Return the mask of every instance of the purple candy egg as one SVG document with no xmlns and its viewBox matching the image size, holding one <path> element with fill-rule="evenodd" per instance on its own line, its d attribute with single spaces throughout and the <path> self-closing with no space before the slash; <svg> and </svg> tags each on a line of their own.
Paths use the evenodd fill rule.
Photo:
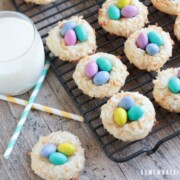
<svg viewBox="0 0 180 180">
<path fill-rule="evenodd" d="M 74 31 L 74 30 L 71 29 L 67 31 L 64 37 L 65 44 L 69 46 L 75 45 L 77 40 L 76 35 Z"/>
<path fill-rule="evenodd" d="M 180 78 L 180 70 L 179 68 L 177 77 Z"/>
<path fill-rule="evenodd" d="M 136 16 L 139 12 L 137 7 L 133 5 L 128 5 L 130 6 L 125 6 L 121 11 L 122 16 L 126 18 L 131 18 Z"/>
<path fill-rule="evenodd" d="M 95 61 L 90 61 L 86 66 L 85 70 L 85 74 L 90 78 L 94 77 L 97 73 L 98 71 L 98 67 Z"/>
<path fill-rule="evenodd" d="M 136 42 L 139 48 L 144 49 L 145 49 L 145 48 L 148 44 L 148 35 L 146 33 L 142 32 L 141 32 L 138 37 Z"/>
</svg>

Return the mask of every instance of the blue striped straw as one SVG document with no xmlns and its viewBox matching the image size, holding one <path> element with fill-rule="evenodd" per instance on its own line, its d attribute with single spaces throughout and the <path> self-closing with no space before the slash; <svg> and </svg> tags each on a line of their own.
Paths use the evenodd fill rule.
<svg viewBox="0 0 180 180">
<path fill-rule="evenodd" d="M 18 123 L 18 125 L 17 125 L 12 137 L 8 145 L 4 154 L 4 158 L 7 159 L 8 159 L 13 149 L 20 134 L 24 124 L 25 124 L 26 121 L 29 113 L 33 105 L 33 103 L 35 100 L 39 91 L 46 76 L 49 68 L 50 66 L 50 65 L 49 61 L 46 61 L 44 68 L 41 74 L 41 76 L 36 84 L 30 97 L 28 101 L 27 105 L 24 110 Z"/>
</svg>

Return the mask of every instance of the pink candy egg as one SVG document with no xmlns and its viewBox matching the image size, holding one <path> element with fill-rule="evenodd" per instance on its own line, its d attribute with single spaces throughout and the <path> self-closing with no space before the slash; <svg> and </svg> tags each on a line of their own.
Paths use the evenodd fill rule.
<svg viewBox="0 0 180 180">
<path fill-rule="evenodd" d="M 141 32 L 138 37 L 136 42 L 139 48 L 144 49 L 145 49 L 145 48 L 148 44 L 148 35 L 146 33 L 142 32 Z"/>
<path fill-rule="evenodd" d="M 69 46 L 75 45 L 77 41 L 76 35 L 74 31 L 74 30 L 71 29 L 67 31 L 64 37 L 65 44 Z"/>
<path fill-rule="evenodd" d="M 132 5 L 128 5 L 130 6 L 125 6 L 121 11 L 122 16 L 126 18 L 131 18 L 136 16 L 139 12 L 136 6 Z"/>
<path fill-rule="evenodd" d="M 90 61 L 86 66 L 85 70 L 85 74 L 90 78 L 94 77 L 97 73 L 98 71 L 98 67 L 95 61 Z"/>
</svg>

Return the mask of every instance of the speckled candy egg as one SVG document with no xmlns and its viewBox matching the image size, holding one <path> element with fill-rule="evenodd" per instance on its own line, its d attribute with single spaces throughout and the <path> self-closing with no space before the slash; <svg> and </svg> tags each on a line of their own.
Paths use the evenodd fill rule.
<svg viewBox="0 0 180 180">
<path fill-rule="evenodd" d="M 77 40 L 76 35 L 74 31 L 75 30 L 69 29 L 71 30 L 68 30 L 64 37 L 65 44 L 69 46 L 75 45 Z"/>
<path fill-rule="evenodd" d="M 81 25 L 77 25 L 75 28 L 75 31 L 78 39 L 81 43 L 82 42 L 86 41 L 88 36 L 84 25 L 80 24 Z"/>
<path fill-rule="evenodd" d="M 159 46 L 162 46 L 164 43 L 163 39 L 159 33 L 155 31 L 150 31 L 148 34 L 148 38 L 150 42 L 155 44 Z"/>
<path fill-rule="evenodd" d="M 180 93 L 180 79 L 176 78 L 178 77 L 173 77 L 169 80 L 168 85 L 168 86 L 171 92 L 176 93 Z"/>
<path fill-rule="evenodd" d="M 116 20 L 120 19 L 121 13 L 120 9 L 116 6 L 115 5 L 111 5 L 108 9 L 108 12 L 107 12 L 110 19 L 115 20 Z"/>
<path fill-rule="evenodd" d="M 142 107 L 137 105 L 133 106 L 128 112 L 128 119 L 131 121 L 135 121 L 139 119 L 144 115 L 144 111 Z"/>
<path fill-rule="evenodd" d="M 98 66 L 96 62 L 97 61 L 91 61 L 86 65 L 85 70 L 86 77 L 87 76 L 90 78 L 94 77 L 98 72 Z"/>
<path fill-rule="evenodd" d="M 148 35 L 146 33 L 142 32 L 141 32 L 138 37 L 136 42 L 138 47 L 142 49 L 145 49 L 148 44 Z"/>
<path fill-rule="evenodd" d="M 117 5 L 120 9 L 124 8 L 124 7 L 129 5 L 131 0 L 118 0 Z"/>
<path fill-rule="evenodd" d="M 112 65 L 111 61 L 106 58 L 102 57 L 101 57 L 97 59 L 96 62 L 100 71 L 105 71 L 110 72 L 112 69 Z"/>
<path fill-rule="evenodd" d="M 151 55 L 155 55 L 160 51 L 159 46 L 158 46 L 155 44 L 153 43 L 151 43 L 146 46 L 146 50 L 147 54 Z"/>
<path fill-rule="evenodd" d="M 125 124 L 126 124 L 127 120 L 127 113 L 125 109 L 121 108 L 117 108 L 114 112 L 113 119 L 114 117 L 114 122 L 119 125 L 122 126 Z"/>
<path fill-rule="evenodd" d="M 48 158 L 52 153 L 56 152 L 56 146 L 53 144 L 47 144 L 42 148 L 41 153 L 41 155 L 46 158 Z"/>
<path fill-rule="evenodd" d="M 55 165 L 60 165 L 65 164 L 68 160 L 67 156 L 61 153 L 57 152 L 54 153 L 49 156 L 49 161 Z"/>
<path fill-rule="evenodd" d="M 101 71 L 99 72 L 95 75 L 93 79 L 93 83 L 98 86 L 100 86 L 106 84 L 109 80 L 110 76 L 108 72 L 106 71 Z"/>
<path fill-rule="evenodd" d="M 123 108 L 124 109 L 128 110 L 134 106 L 134 99 L 132 97 L 128 96 L 127 96 L 123 98 L 122 98 L 119 103 L 119 107 Z"/>
<path fill-rule="evenodd" d="M 65 154 L 67 156 L 72 156 L 75 152 L 76 151 L 75 147 L 71 144 L 67 143 L 65 143 L 58 145 L 58 146 L 57 150 L 58 148 L 58 152 Z"/>
<path fill-rule="evenodd" d="M 73 21 L 69 21 L 65 23 L 62 28 L 61 31 L 60 31 L 62 36 L 64 36 L 68 30 L 73 29 L 74 29 L 76 25 Z"/>
<path fill-rule="evenodd" d="M 122 16 L 126 18 L 131 18 L 136 16 L 139 12 L 136 6 L 130 5 L 125 7 L 121 10 L 121 12 Z"/>
</svg>

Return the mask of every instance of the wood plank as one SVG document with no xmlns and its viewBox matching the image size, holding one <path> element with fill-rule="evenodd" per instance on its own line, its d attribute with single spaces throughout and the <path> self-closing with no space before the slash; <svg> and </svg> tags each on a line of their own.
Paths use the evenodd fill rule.
<svg viewBox="0 0 180 180">
<path fill-rule="evenodd" d="M 0 115 L 1 129 L 4 133 L 4 137 L 1 141 L 3 147 L 6 147 L 11 135 L 12 135 L 13 130 L 16 125 L 16 120 L 12 115 L 10 112 L 9 107 L 8 109 L 8 104 L 4 102 L 1 102 L 0 110 L 1 114 Z M 17 175 L 20 177 L 18 178 L 22 179 L 27 177 L 28 176 L 28 172 L 27 174 L 26 170 L 21 162 L 21 160 L 20 153 L 17 153 L 21 150 L 17 147 L 21 144 L 17 143 L 16 147 L 15 147 L 11 157 L 9 160 L 6 160 L 5 161 L 6 164 L 6 161 L 9 161 L 9 164 L 10 162 L 17 173 L 20 171 L 22 173 Z M 20 139 L 23 139 L 23 136 L 21 136 Z M 2 155 L 1 153 L 1 157 L 2 159 Z M 3 151 L 4 153 L 4 148 Z M 13 177 L 12 175 L 11 177 Z"/>
</svg>

